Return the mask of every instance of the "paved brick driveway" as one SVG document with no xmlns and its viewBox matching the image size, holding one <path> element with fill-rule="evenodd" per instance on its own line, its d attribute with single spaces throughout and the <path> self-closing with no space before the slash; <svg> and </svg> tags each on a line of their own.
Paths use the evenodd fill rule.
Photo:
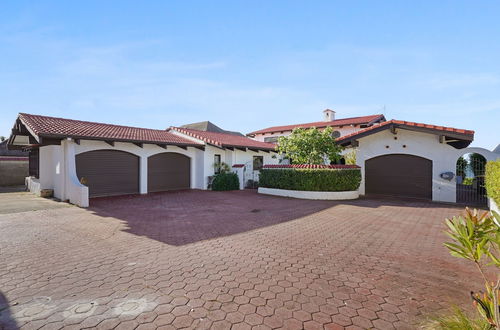
<svg viewBox="0 0 500 330">
<path fill-rule="evenodd" d="M 467 292 L 473 281 L 472 272 L 447 254 L 443 247 L 442 219 L 460 212 L 457 208 L 435 204 L 373 200 L 361 200 L 348 203 L 297 200 L 258 195 L 253 191 L 223 192 L 186 191 L 151 195 L 93 200 L 90 210 L 70 207 L 6 214 L 0 214 L 0 321 L 6 328 L 47 329 L 71 328 L 128 329 L 212 328 L 217 329 L 271 329 L 363 328 L 398 329 L 410 328 L 426 313 L 435 312 L 450 302 L 468 301 Z"/>
</svg>

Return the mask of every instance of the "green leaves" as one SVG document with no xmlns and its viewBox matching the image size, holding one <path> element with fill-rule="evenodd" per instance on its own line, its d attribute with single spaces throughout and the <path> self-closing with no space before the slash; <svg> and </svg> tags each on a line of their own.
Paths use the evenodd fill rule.
<svg viewBox="0 0 500 330">
<path fill-rule="evenodd" d="M 458 257 L 470 260 L 478 263 L 485 254 L 489 254 L 492 247 L 491 242 L 499 228 L 493 221 L 493 217 L 486 212 L 479 214 L 477 210 L 472 211 L 466 207 L 466 212 L 465 217 L 454 217 L 451 219 L 446 219 L 446 224 L 448 227 L 447 235 L 455 241 L 455 243 L 444 243 L 452 255 Z"/>
<path fill-rule="evenodd" d="M 447 229 L 446 233 L 454 242 L 443 243 L 452 256 L 469 260 L 475 263 L 485 282 L 485 286 L 486 292 L 482 294 L 476 293 L 471 293 L 474 304 L 482 317 L 489 323 L 492 328 L 500 329 L 499 301 L 500 291 L 500 276 L 496 281 L 495 285 L 487 278 L 486 273 L 483 269 L 484 265 L 483 259 L 489 259 L 488 266 L 495 266 L 497 269 L 497 275 L 500 268 L 500 216 L 494 211 L 492 216 L 489 212 L 480 213 L 476 210 L 472 211 L 466 207 L 465 215 L 446 220 Z"/>
<path fill-rule="evenodd" d="M 278 153 L 287 157 L 297 164 L 325 164 L 326 161 L 334 161 L 340 159 L 341 147 L 335 143 L 335 138 L 332 137 L 333 130 L 330 126 L 323 130 L 319 130 L 315 128 L 306 129 L 298 128 L 293 130 L 291 135 L 284 137 L 283 136 L 278 139 Z"/>
<path fill-rule="evenodd" d="M 238 190 L 239 188 L 239 181 L 238 176 L 236 173 L 228 172 L 222 172 L 220 173 L 215 175 L 212 184 L 212 190 L 217 191 Z"/>
<path fill-rule="evenodd" d="M 494 200 L 496 204 L 500 206 L 500 159 L 495 161 L 490 161 L 486 163 L 485 182 L 488 197 Z"/>
<path fill-rule="evenodd" d="M 292 190 L 311 191 L 350 191 L 357 190 L 361 181 L 361 173 L 359 169 L 262 169 L 260 173 L 259 182 L 260 187 Z"/>
</svg>

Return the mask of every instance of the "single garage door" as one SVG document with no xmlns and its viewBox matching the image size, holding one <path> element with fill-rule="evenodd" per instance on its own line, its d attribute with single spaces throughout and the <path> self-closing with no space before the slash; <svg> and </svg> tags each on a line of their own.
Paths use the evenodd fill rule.
<svg viewBox="0 0 500 330">
<path fill-rule="evenodd" d="M 190 158 L 184 155 L 177 153 L 162 153 L 148 157 L 148 192 L 155 192 L 180 189 L 190 189 Z"/>
<path fill-rule="evenodd" d="M 365 163 L 365 186 L 366 194 L 392 195 L 396 196 L 432 199 L 432 161 L 418 156 L 401 154 L 389 154 L 369 159 Z"/>
<path fill-rule="evenodd" d="M 89 188 L 89 197 L 109 196 L 114 195 L 134 194 L 139 193 L 139 157 L 127 152 L 112 150 L 97 150 L 83 153 L 76 155 L 76 169 L 78 178 L 82 183 L 82 177 L 84 182 Z"/>
</svg>

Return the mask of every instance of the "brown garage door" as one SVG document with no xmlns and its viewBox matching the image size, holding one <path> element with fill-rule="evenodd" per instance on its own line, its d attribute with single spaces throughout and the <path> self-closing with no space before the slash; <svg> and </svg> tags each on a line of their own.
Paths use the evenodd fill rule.
<svg viewBox="0 0 500 330">
<path fill-rule="evenodd" d="M 155 192 L 180 189 L 190 189 L 190 158 L 184 155 L 177 153 L 162 153 L 148 157 L 148 192 Z"/>
<path fill-rule="evenodd" d="M 83 177 L 89 189 L 89 197 L 108 196 L 115 195 L 134 194 L 139 193 L 139 157 L 126 152 L 113 150 L 97 150 L 83 153 L 76 155 L 76 168 L 78 179 L 81 181 Z"/>
<path fill-rule="evenodd" d="M 432 199 L 432 161 L 418 156 L 401 154 L 389 154 L 369 159 L 365 163 L 365 186 L 366 194 L 392 195 L 397 196 Z"/>
</svg>

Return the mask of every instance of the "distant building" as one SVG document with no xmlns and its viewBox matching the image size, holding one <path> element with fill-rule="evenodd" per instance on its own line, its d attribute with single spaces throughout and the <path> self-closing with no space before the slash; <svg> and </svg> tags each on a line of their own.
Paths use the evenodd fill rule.
<svg viewBox="0 0 500 330">
<path fill-rule="evenodd" d="M 357 117 L 335 119 L 335 111 L 330 109 L 326 109 L 322 112 L 324 116 L 323 121 L 312 122 L 300 124 L 295 124 L 271 127 L 248 133 L 247 136 L 259 141 L 273 143 L 277 143 L 278 137 L 290 135 L 293 129 L 298 128 L 310 128 L 314 127 L 320 129 L 331 127 L 334 129 L 334 137 L 337 138 L 350 134 L 378 123 L 385 122 L 386 120 L 384 115 L 380 114 Z"/>
</svg>

